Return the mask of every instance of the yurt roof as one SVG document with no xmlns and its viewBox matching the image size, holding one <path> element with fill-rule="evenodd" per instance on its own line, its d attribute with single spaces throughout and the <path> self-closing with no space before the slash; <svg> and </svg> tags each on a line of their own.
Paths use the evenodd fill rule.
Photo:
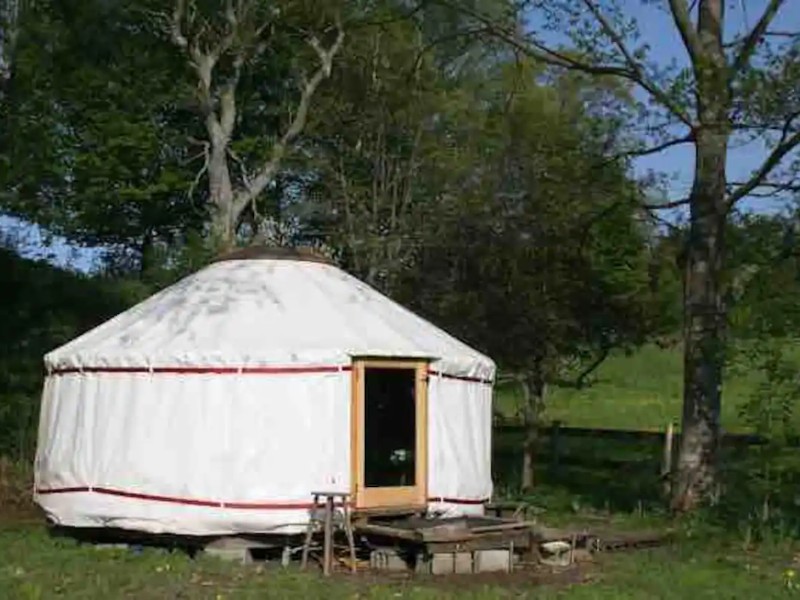
<svg viewBox="0 0 800 600">
<path fill-rule="evenodd" d="M 347 366 L 354 357 L 429 358 L 443 372 L 491 379 L 495 373 L 493 361 L 344 271 L 323 256 L 308 249 L 278 249 L 246 248 L 223 257 L 46 355 L 44 361 L 49 370 L 135 369 L 183 367 L 209 367 L 244 368 L 262 366 Z"/>
</svg>

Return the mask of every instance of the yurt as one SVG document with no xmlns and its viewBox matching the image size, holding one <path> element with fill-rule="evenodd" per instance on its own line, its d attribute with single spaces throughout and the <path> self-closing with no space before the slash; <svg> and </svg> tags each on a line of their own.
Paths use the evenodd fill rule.
<svg viewBox="0 0 800 600">
<path fill-rule="evenodd" d="M 443 515 L 480 514 L 492 493 L 490 454 L 494 362 L 309 250 L 249 250 L 228 255 L 46 355 L 33 496 L 53 524 L 68 527 L 100 527 L 185 535 L 223 535 L 249 533 L 299 533 L 308 523 L 313 491 L 347 492 L 354 511 L 414 507 Z"/>
</svg>

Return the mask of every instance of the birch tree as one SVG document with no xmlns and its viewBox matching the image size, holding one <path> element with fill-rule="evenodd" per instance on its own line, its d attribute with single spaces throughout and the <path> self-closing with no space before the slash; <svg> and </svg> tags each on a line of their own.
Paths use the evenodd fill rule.
<svg viewBox="0 0 800 600">
<path fill-rule="evenodd" d="M 18 34 L 18 26 L 20 10 L 20 0 L 0 0 L 0 106 L 4 104 L 7 88 L 11 79 L 12 72 L 13 56 Z"/>
<path fill-rule="evenodd" d="M 204 137 L 195 141 L 202 149 L 204 163 L 195 183 L 205 177 L 212 211 L 210 229 L 215 242 L 224 248 L 234 245 L 237 230 L 246 211 L 258 214 L 257 199 L 276 177 L 282 161 L 305 128 L 314 95 L 322 82 L 330 76 L 334 60 L 344 41 L 344 32 L 340 19 L 334 16 L 329 25 L 312 29 L 290 23 L 285 14 L 291 10 L 290 2 L 268 4 L 254 0 L 228 0 L 215 12 L 208 12 L 198 0 L 175 0 L 174 9 L 166 18 L 170 41 L 185 56 L 196 85 L 196 99 L 203 125 Z M 255 163 L 243 161 L 232 148 L 241 118 L 238 108 L 240 86 L 245 70 L 262 57 L 270 54 L 281 41 L 279 34 L 290 27 L 310 51 L 314 65 L 299 65 L 297 98 L 283 131 L 274 132 L 271 149 Z M 297 62 L 305 62 L 305 56 L 301 54 Z"/>
<path fill-rule="evenodd" d="M 782 26 L 795 3 L 787 0 L 769 0 L 761 4 L 761 14 L 744 30 L 733 25 L 729 10 L 746 10 L 745 6 L 718 0 L 659 0 L 651 3 L 634 0 L 521 0 L 514 2 L 505 23 L 459 4 L 443 0 L 455 10 L 464 11 L 514 48 L 556 69 L 576 70 L 603 78 L 617 78 L 636 89 L 642 98 L 636 118 L 629 131 L 642 133 L 620 159 L 652 155 L 677 146 L 691 147 L 695 157 L 692 188 L 687 197 L 672 198 L 648 209 L 688 207 L 690 231 L 682 259 L 684 274 L 684 403 L 678 473 L 672 504 L 676 511 L 690 510 L 715 496 L 726 325 L 724 277 L 726 246 L 724 232 L 729 213 L 742 199 L 797 189 L 800 134 L 800 33 Z M 631 12 L 638 5 L 650 5 L 661 11 L 666 25 L 675 29 L 683 46 L 684 61 L 673 64 L 655 59 Z M 752 171 L 743 181 L 729 181 L 726 170 L 732 143 L 757 140 L 765 150 Z"/>
</svg>

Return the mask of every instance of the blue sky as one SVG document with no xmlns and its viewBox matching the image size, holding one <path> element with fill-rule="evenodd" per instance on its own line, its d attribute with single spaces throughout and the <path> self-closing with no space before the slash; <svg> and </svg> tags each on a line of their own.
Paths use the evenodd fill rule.
<svg viewBox="0 0 800 600">
<path fill-rule="evenodd" d="M 652 4 L 646 5 L 640 0 L 626 0 L 625 6 L 631 6 L 631 14 L 637 19 L 642 36 L 651 45 L 653 58 L 664 64 L 674 59 L 681 65 L 688 64 L 688 57 L 682 41 L 669 16 Z M 674 175 L 669 192 L 671 199 L 679 199 L 687 196 L 691 185 L 694 162 L 693 146 L 689 145 L 675 147 L 655 155 L 639 159 L 635 166 L 637 172 L 644 175 L 649 169 Z M 728 7 L 726 15 L 726 36 L 729 40 L 735 35 L 749 31 L 763 13 L 768 0 L 725 0 Z M 729 181 L 743 181 L 759 165 L 766 153 L 764 147 L 756 142 L 734 148 L 729 152 L 727 176 Z M 800 30 L 800 0 L 789 0 L 775 18 L 776 29 L 785 30 Z M 764 199 L 752 199 L 744 202 L 742 207 L 751 210 L 774 210 L 781 204 Z"/>
<path fill-rule="evenodd" d="M 86 272 L 98 266 L 98 261 L 101 253 L 95 249 L 84 248 L 68 243 L 64 238 L 50 235 L 41 228 L 8 216 L 0 215 L 0 232 L 3 236 L 3 242 L 17 249 L 22 256 L 37 260 L 44 260 L 62 268 Z"/>
<path fill-rule="evenodd" d="M 649 43 L 653 59 L 662 64 L 675 60 L 680 64 L 686 64 L 688 58 L 682 42 L 668 14 L 653 4 L 652 0 L 622 0 L 621 3 L 637 21 L 642 37 Z M 62 239 L 49 237 L 37 227 L 21 226 L 15 220 L 0 216 L 0 231 L 15 230 L 21 237 L 19 246 L 25 256 L 47 259 L 60 266 L 86 271 L 96 264 L 98 254 L 96 250 L 72 247 Z M 691 184 L 694 161 L 692 145 L 684 145 L 647 157 L 640 158 L 635 162 L 634 170 L 637 175 L 644 175 L 650 170 L 669 175 L 671 179 L 666 193 L 672 199 L 687 197 Z M 767 0 L 727 0 L 728 9 L 727 18 L 728 37 L 749 30 L 762 14 Z M 728 181 L 742 181 L 759 165 L 765 154 L 764 148 L 758 142 L 731 149 L 729 154 Z M 781 30 L 800 30 L 800 0 L 789 0 L 774 21 Z M 759 199 L 742 202 L 742 208 L 750 210 L 775 210 L 783 203 Z M 662 5 L 666 5 L 667 0 L 660 0 Z"/>
</svg>

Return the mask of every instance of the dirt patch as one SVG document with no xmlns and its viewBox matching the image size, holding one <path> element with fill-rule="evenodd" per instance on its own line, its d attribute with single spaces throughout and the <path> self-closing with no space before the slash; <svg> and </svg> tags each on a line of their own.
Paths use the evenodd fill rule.
<svg viewBox="0 0 800 600">
<path fill-rule="evenodd" d="M 44 525 L 45 521 L 42 515 L 32 507 L 28 509 L 6 509 L 3 507 L 0 511 L 0 529 L 13 528 L 22 525 Z"/>
<path fill-rule="evenodd" d="M 32 501 L 31 489 L 33 476 L 31 467 L 28 463 L 13 461 L 5 457 L 0 456 L 0 520 L 11 518 L 15 519 L 26 516 L 30 517 L 37 514 L 36 508 Z"/>
</svg>

